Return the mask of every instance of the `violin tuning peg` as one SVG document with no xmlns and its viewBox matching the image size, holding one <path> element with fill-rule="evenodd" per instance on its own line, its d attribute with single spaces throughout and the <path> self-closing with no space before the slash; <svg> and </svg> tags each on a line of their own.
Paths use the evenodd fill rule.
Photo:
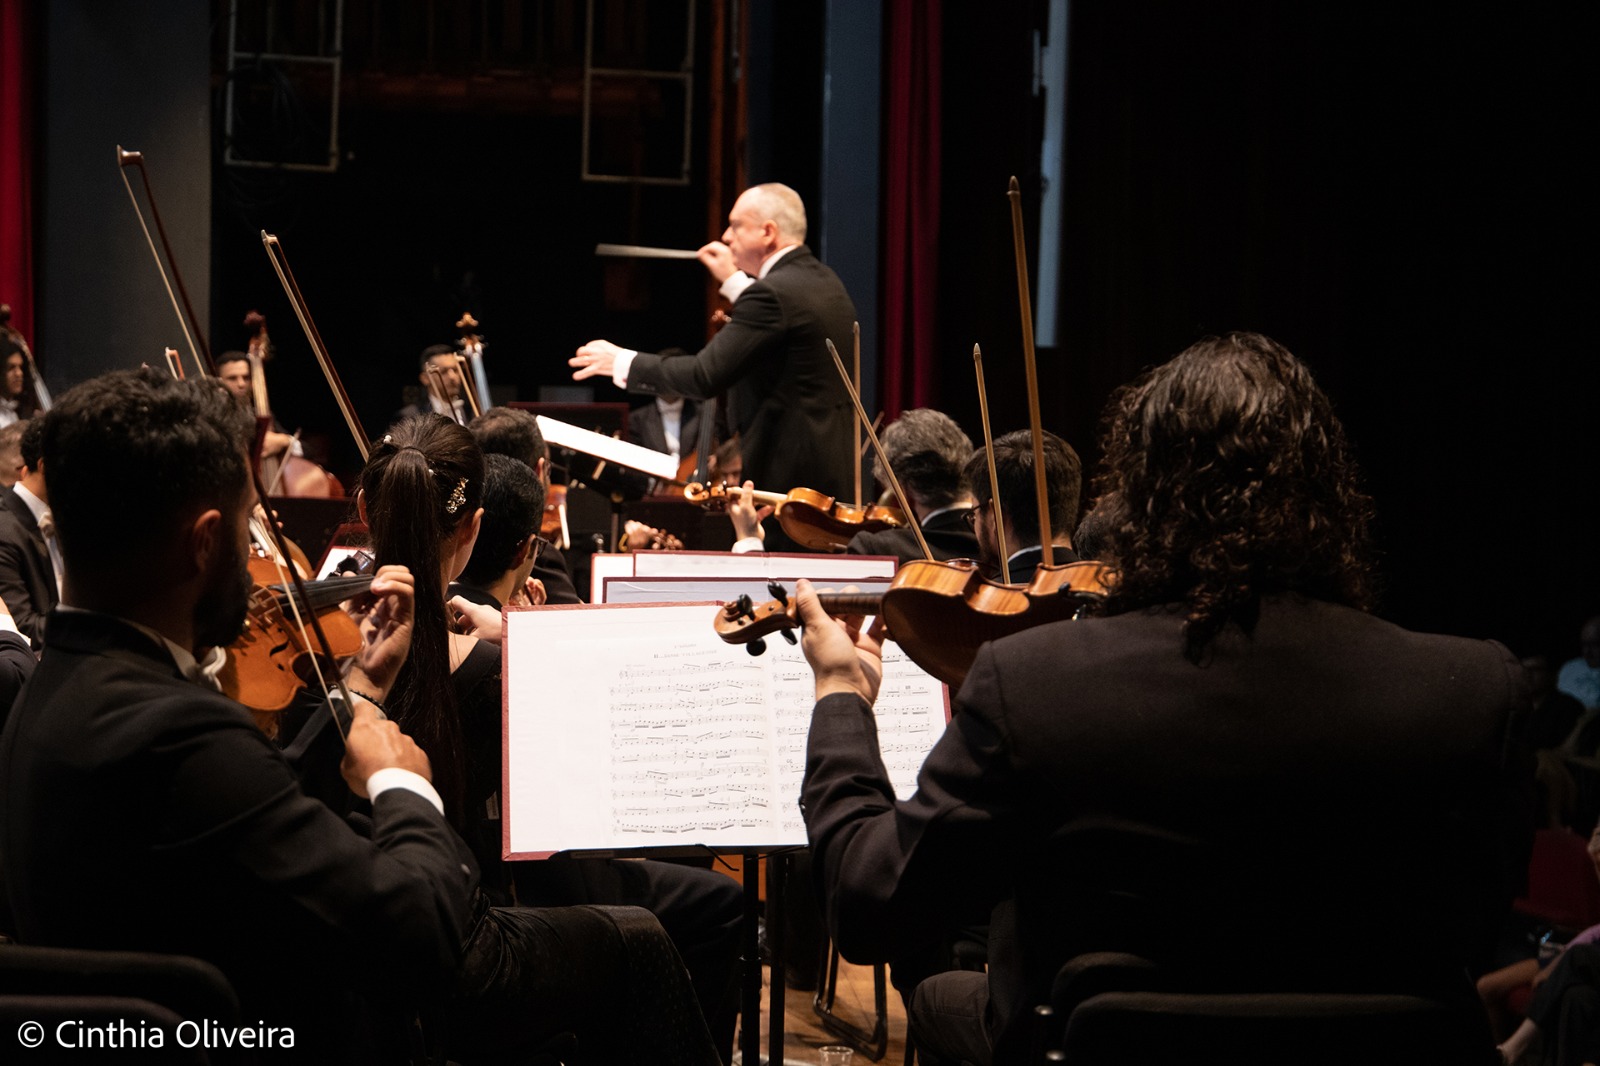
<svg viewBox="0 0 1600 1066">
<path fill-rule="evenodd" d="M 748 594 L 741 594 L 732 606 L 734 610 L 734 617 L 754 618 L 753 602 Z"/>
<path fill-rule="evenodd" d="M 797 644 L 797 640 L 792 630 L 788 629 L 780 630 L 780 631 L 785 640 L 791 645 Z"/>
<path fill-rule="evenodd" d="M 773 599 L 786 606 L 788 605 L 788 596 L 787 591 L 782 584 L 776 581 L 768 581 L 768 590 Z"/>
<path fill-rule="evenodd" d="M 752 656 L 759 656 L 764 654 L 766 650 L 766 645 L 764 639 L 758 638 L 751 641 L 746 645 L 748 654 Z"/>
</svg>

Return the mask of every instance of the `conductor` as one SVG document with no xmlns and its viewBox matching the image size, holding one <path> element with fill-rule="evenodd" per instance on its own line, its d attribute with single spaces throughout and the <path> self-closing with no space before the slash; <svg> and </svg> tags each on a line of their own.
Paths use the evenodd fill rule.
<svg viewBox="0 0 1600 1066">
<path fill-rule="evenodd" d="M 840 279 L 805 247 L 807 224 L 803 201 L 789 186 L 773 183 L 748 188 L 735 202 L 723 237 L 700 248 L 697 254 L 732 305 L 731 321 L 695 356 L 668 357 L 625 349 L 603 339 L 580 346 L 570 361 L 576 381 L 608 374 L 619 387 L 651 395 L 675 394 L 699 401 L 726 392 L 729 426 L 741 439 L 745 475 L 766 491 L 784 491 L 801 484 L 835 496 L 848 492 L 853 482 L 850 403 L 824 343 L 829 339 L 846 351 L 857 312 Z"/>
</svg>

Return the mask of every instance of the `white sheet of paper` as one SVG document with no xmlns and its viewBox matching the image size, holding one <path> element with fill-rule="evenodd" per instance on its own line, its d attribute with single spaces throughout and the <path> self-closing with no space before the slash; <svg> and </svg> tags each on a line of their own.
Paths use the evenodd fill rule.
<svg viewBox="0 0 1600 1066">
<path fill-rule="evenodd" d="M 797 804 L 814 695 L 811 671 L 799 650 L 776 638 L 760 658 L 721 641 L 712 630 L 715 604 L 520 608 L 507 611 L 505 646 L 504 849 L 507 857 L 530 857 L 555 851 L 703 845 L 726 851 L 806 843 Z M 883 694 L 876 709 L 884 758 L 899 796 L 910 795 L 922 760 L 943 732 L 949 702 L 944 686 L 919 669 L 891 643 L 886 650 Z"/>
<path fill-rule="evenodd" d="M 676 478 L 678 463 L 670 455 L 562 422 L 539 414 L 537 418 L 542 435 L 548 444 L 568 448 L 667 480 Z"/>
<path fill-rule="evenodd" d="M 752 578 L 696 577 L 691 576 L 653 577 L 622 576 L 606 578 L 596 602 L 615 604 L 712 601 L 725 603 L 747 594 L 757 605 L 772 599 L 766 579 Z M 880 595 L 889 588 L 893 578 L 860 578 L 847 582 L 814 582 L 821 591 L 849 584 L 865 595 Z M 779 581 L 792 597 L 797 578 Z"/>
<path fill-rule="evenodd" d="M 842 582 L 871 577 L 893 577 L 898 561 L 892 556 L 829 555 L 801 553 L 746 553 L 677 551 L 636 552 L 633 574 L 640 577 L 704 576 L 756 578 L 808 578 L 814 581 Z"/>
<path fill-rule="evenodd" d="M 634 573 L 634 565 L 635 553 L 595 553 L 591 558 L 591 586 L 589 599 L 592 604 L 604 602 L 604 582 L 610 577 L 632 577 Z"/>
</svg>

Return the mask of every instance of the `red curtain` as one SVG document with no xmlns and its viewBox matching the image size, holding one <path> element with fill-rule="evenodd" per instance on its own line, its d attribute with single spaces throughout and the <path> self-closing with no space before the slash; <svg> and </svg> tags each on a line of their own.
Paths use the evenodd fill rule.
<svg viewBox="0 0 1600 1066">
<path fill-rule="evenodd" d="M 32 343 L 33 336 L 32 206 L 31 201 L 34 45 L 30 0 L 0 0 L 0 302 L 10 303 L 13 311 L 11 325 Z"/>
<path fill-rule="evenodd" d="M 887 72 L 885 122 L 884 271 L 882 406 L 889 421 L 905 409 L 934 405 L 937 399 L 937 316 L 940 165 L 941 0 L 889 0 L 887 11 Z"/>
</svg>

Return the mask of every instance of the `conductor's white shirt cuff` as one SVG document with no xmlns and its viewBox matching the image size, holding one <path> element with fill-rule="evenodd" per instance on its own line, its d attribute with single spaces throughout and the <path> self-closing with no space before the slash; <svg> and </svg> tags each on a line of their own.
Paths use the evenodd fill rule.
<svg viewBox="0 0 1600 1066">
<path fill-rule="evenodd" d="M 382 792 L 397 788 L 410 791 L 428 800 L 439 813 L 443 816 L 444 810 L 441 798 L 429 781 L 414 772 L 398 767 L 387 767 L 374 772 L 367 780 L 367 791 L 371 800 L 375 801 Z"/>
<path fill-rule="evenodd" d="M 637 354 L 637 350 L 626 350 L 621 352 L 615 357 L 612 375 L 613 382 L 619 388 L 626 388 L 629 370 L 632 362 Z"/>
<path fill-rule="evenodd" d="M 741 270 L 733 273 L 722 283 L 719 290 L 722 296 L 732 303 L 753 283 L 754 279 Z"/>
</svg>

